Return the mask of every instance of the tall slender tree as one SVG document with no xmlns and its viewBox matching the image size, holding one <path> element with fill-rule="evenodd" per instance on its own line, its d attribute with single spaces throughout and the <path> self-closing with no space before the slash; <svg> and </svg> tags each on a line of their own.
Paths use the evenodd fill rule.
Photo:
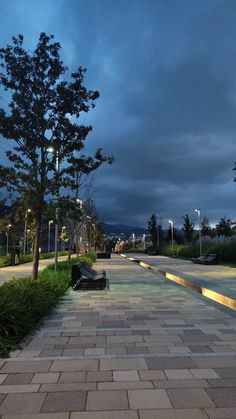
<svg viewBox="0 0 236 419">
<path fill-rule="evenodd" d="M 157 222 L 157 218 L 155 214 L 152 214 L 148 222 L 148 231 L 151 237 L 152 244 L 155 245 L 157 244 L 157 229 L 158 227 Z"/>
<path fill-rule="evenodd" d="M 192 241 L 194 232 L 194 224 L 190 219 L 188 214 L 186 214 L 185 217 L 182 217 L 184 221 L 182 231 L 183 229 L 184 234 L 184 238 L 187 243 L 190 243 Z"/>
<path fill-rule="evenodd" d="M 10 147 L 6 154 L 10 164 L 6 166 L 0 166 L 0 185 L 17 194 L 23 196 L 26 207 L 30 207 L 35 220 L 34 256 L 32 277 L 36 280 L 38 272 L 40 235 L 46 198 L 57 194 L 61 185 L 64 190 L 77 188 L 75 180 L 75 172 L 87 174 L 96 169 L 104 162 L 112 163 L 112 158 L 103 156 L 101 148 L 97 150 L 94 156 L 87 156 L 83 153 L 86 137 L 92 129 L 91 125 L 84 125 L 79 123 L 79 118 L 82 112 L 86 113 L 95 106 L 95 101 L 99 96 L 98 91 L 89 90 L 83 85 L 86 69 L 81 67 L 68 75 L 67 69 L 60 58 L 60 44 L 53 41 L 53 36 L 41 33 L 36 47 L 33 53 L 23 48 L 24 37 L 20 35 L 12 38 L 13 44 L 0 49 L 0 87 L 8 91 L 9 103 L 7 107 L 0 108 L 0 134 L 10 141 Z M 49 147 L 53 147 L 54 155 L 50 154 Z"/>
</svg>

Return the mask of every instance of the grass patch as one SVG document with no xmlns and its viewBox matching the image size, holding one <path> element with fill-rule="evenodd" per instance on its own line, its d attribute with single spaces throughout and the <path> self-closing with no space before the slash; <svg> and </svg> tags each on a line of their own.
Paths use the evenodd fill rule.
<svg viewBox="0 0 236 419">
<path fill-rule="evenodd" d="M 73 258 L 69 261 L 58 262 L 58 272 L 54 272 L 54 266 L 50 265 L 40 273 L 38 278 L 35 282 L 29 277 L 14 279 L 4 283 L 0 288 L 0 299 L 1 303 L 0 318 L 0 356 L 7 356 L 10 351 L 16 349 L 23 338 L 37 327 L 41 318 L 49 313 L 57 304 L 70 286 L 71 272 L 71 268 L 77 259 Z M 92 264 L 95 257 L 88 255 L 85 257 L 79 257 L 79 260 L 86 258 L 86 263 Z"/>
</svg>

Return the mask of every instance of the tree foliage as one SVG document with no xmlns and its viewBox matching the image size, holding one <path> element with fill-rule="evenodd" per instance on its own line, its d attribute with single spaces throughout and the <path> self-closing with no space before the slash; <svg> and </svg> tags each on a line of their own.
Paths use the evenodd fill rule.
<svg viewBox="0 0 236 419">
<path fill-rule="evenodd" d="M 158 228 L 157 222 L 157 218 L 155 214 L 152 214 L 148 222 L 148 231 L 151 237 L 152 244 L 155 245 L 157 244 L 157 226 Z"/>
<path fill-rule="evenodd" d="M 78 188 L 75 179 L 75 173 L 82 173 L 86 175 L 96 169 L 104 162 L 112 163 L 112 158 L 103 156 L 101 148 L 97 149 L 94 156 L 86 156 L 83 152 L 87 135 L 92 131 L 92 126 L 80 124 L 79 119 L 82 112 L 86 113 L 95 106 L 95 101 L 99 96 L 98 91 L 89 90 L 83 85 L 86 69 L 82 67 L 68 75 L 67 69 L 60 58 L 60 44 L 53 41 L 53 37 L 41 32 L 35 51 L 31 52 L 23 48 L 24 37 L 20 35 L 12 38 L 13 44 L 0 49 L 0 85 L 10 94 L 10 99 L 7 109 L 0 108 L 0 134 L 11 143 L 9 149 L 6 153 L 10 166 L 0 166 L 0 186 L 23 197 L 25 208 L 30 207 L 36 223 L 34 250 L 33 278 L 37 278 L 38 268 L 40 235 L 43 215 L 47 199 L 56 194 L 61 186 L 65 190 Z M 49 147 L 53 147 L 54 153 L 50 154 Z M 60 170 L 56 170 L 56 163 L 60 164 Z"/>
<path fill-rule="evenodd" d="M 227 219 L 226 217 L 222 217 L 216 225 L 216 230 L 218 237 L 221 236 L 223 236 L 228 237 L 232 235 L 232 223 L 231 219 Z"/>
<path fill-rule="evenodd" d="M 190 219 L 188 214 L 186 214 L 185 217 L 182 217 L 184 221 L 182 231 L 183 229 L 184 234 L 184 238 L 187 243 L 190 243 L 192 241 L 194 233 L 194 224 Z"/>
<path fill-rule="evenodd" d="M 204 217 L 201 223 L 201 232 L 202 236 L 211 236 L 212 234 L 212 230 L 210 226 L 209 221 L 207 218 L 208 217 Z"/>
</svg>

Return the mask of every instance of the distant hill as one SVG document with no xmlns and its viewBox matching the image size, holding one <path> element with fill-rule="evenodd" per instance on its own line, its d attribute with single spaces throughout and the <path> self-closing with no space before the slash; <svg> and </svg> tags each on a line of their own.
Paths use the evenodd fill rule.
<svg viewBox="0 0 236 419">
<path fill-rule="evenodd" d="M 147 234 L 147 230 L 144 228 L 139 227 L 135 226 L 132 226 L 120 224 L 111 225 L 113 224 L 102 223 L 102 226 L 105 234 L 116 234 L 118 235 L 122 233 L 126 235 L 130 235 L 133 233 L 136 235 Z"/>
</svg>

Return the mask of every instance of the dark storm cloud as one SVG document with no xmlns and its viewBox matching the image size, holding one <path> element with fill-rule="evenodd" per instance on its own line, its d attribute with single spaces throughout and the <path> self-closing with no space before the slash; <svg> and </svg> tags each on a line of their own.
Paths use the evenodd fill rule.
<svg viewBox="0 0 236 419">
<path fill-rule="evenodd" d="M 88 67 L 86 82 L 89 88 L 99 89 L 101 96 L 96 107 L 90 114 L 82 117 L 82 122 L 92 123 L 94 130 L 87 140 L 89 153 L 99 146 L 104 147 L 104 153 L 115 155 L 115 164 L 100 169 L 95 176 L 95 199 L 102 218 L 106 221 L 145 225 L 151 213 L 155 212 L 165 222 L 170 218 L 181 224 L 183 215 L 187 212 L 194 217 L 194 208 L 199 207 L 213 222 L 224 216 L 235 218 L 235 191 L 232 168 L 235 157 L 236 107 L 236 87 L 235 78 L 236 58 L 235 49 L 236 29 L 235 25 L 236 4 L 234 0 L 106 0 L 15 1 L 10 2 L 0 0 L 1 8 L 4 19 L 0 30 L 1 44 L 9 43 L 11 35 L 23 33 L 29 48 L 33 47 L 41 31 L 55 34 L 55 39 L 61 42 L 64 61 L 71 68 L 81 65 Z"/>
</svg>

